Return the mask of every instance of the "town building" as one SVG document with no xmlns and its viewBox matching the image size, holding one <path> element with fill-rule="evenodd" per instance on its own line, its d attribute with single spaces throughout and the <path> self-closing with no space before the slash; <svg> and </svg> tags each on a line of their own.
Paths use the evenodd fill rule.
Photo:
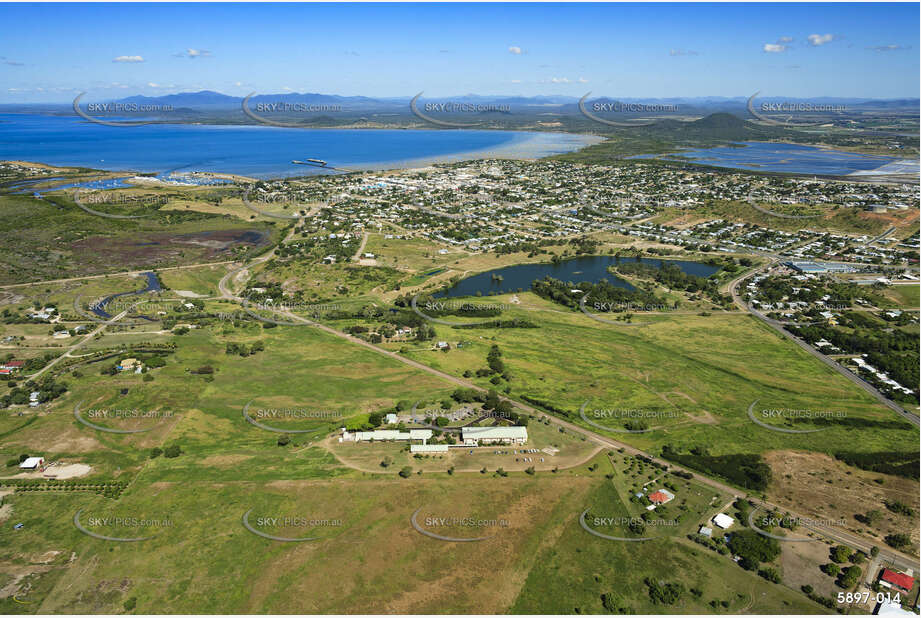
<svg viewBox="0 0 921 618">
<path fill-rule="evenodd" d="M 914 586 L 914 578 L 910 575 L 893 571 L 889 569 L 884 568 L 880 576 L 880 585 L 889 588 L 895 588 L 904 592 L 910 592 Z"/>
<path fill-rule="evenodd" d="M 718 513 L 712 520 L 715 525 L 722 529 L 727 529 L 731 527 L 735 522 L 733 518 L 729 516 L 724 513 Z"/>
<path fill-rule="evenodd" d="M 44 465 L 44 461 L 43 457 L 28 457 L 18 465 L 20 470 L 30 470 L 43 469 Z"/>
<path fill-rule="evenodd" d="M 513 426 L 509 427 L 464 427 L 462 430 L 462 438 L 465 446 L 476 446 L 480 444 L 492 444 L 496 443 L 505 444 L 524 444 L 528 439 L 526 427 L 518 426 Z"/>
</svg>

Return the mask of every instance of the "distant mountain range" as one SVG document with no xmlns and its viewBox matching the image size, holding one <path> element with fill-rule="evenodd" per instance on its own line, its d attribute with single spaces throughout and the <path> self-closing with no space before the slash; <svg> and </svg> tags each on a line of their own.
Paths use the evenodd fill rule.
<svg viewBox="0 0 921 618">
<path fill-rule="evenodd" d="M 354 109 L 399 106 L 407 106 L 413 96 L 389 97 L 346 96 L 316 93 L 278 93 L 274 94 L 256 94 L 250 100 L 251 104 L 275 102 L 293 104 L 335 104 Z M 178 107 L 239 107 L 245 97 L 228 95 L 213 91 L 206 90 L 197 92 L 187 92 L 158 96 L 137 95 L 116 100 L 116 103 L 157 104 Z M 562 95 L 541 95 L 529 97 L 514 95 L 488 95 L 467 94 L 445 97 L 422 97 L 422 101 L 429 101 L 484 104 L 489 103 L 519 107 L 530 106 L 563 106 L 577 104 L 581 97 Z M 745 96 L 731 97 L 679 97 L 657 98 L 596 96 L 589 99 L 594 101 L 636 103 L 642 102 L 679 105 L 683 104 L 695 108 L 711 108 L 744 104 L 749 98 Z M 841 104 L 883 106 L 888 107 L 919 106 L 920 99 L 880 99 L 833 97 L 790 97 L 761 95 L 758 100 L 798 102 L 809 102 L 815 104 Z"/>
</svg>

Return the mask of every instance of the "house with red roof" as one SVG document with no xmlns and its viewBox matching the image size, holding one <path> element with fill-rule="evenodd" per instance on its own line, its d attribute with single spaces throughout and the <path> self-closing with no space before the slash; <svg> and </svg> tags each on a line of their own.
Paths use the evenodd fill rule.
<svg viewBox="0 0 921 618">
<path fill-rule="evenodd" d="M 672 493 L 665 490 L 660 489 L 648 495 L 648 499 L 655 505 L 664 504 L 670 501 L 676 497 Z"/>
<path fill-rule="evenodd" d="M 910 592 L 913 588 L 914 584 L 914 578 L 909 575 L 892 571 L 884 568 L 880 577 L 880 581 L 887 583 L 906 592 Z"/>
</svg>

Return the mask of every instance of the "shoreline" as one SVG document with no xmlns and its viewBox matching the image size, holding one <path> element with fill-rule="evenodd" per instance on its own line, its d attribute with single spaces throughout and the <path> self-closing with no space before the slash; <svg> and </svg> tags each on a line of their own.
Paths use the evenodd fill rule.
<svg viewBox="0 0 921 618">
<path fill-rule="evenodd" d="M 200 175 L 247 182 L 255 182 L 259 180 L 282 180 L 288 178 L 317 176 L 336 171 L 344 172 L 397 171 L 420 169 L 437 164 L 447 164 L 486 159 L 526 160 L 531 161 L 564 153 L 574 152 L 605 141 L 604 136 L 545 131 L 513 131 L 522 136 L 514 138 L 507 143 L 497 146 L 453 153 L 387 161 L 370 161 L 325 168 L 305 168 L 305 171 L 316 169 L 314 173 L 292 173 L 282 170 L 264 176 L 225 171 L 190 170 L 182 173 L 193 175 Z M 163 173 L 158 171 L 135 168 L 118 169 L 91 167 L 78 164 L 55 164 L 27 161 L 20 159 L 0 160 L 0 164 L 10 164 L 39 167 L 56 171 L 95 170 L 101 173 L 130 174 L 138 175 Z M 359 131 L 376 129 L 353 129 Z"/>
</svg>

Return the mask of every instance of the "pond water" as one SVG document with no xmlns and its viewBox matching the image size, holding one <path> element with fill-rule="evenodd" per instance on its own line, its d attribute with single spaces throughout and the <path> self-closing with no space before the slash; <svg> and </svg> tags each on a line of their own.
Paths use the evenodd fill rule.
<svg viewBox="0 0 921 618">
<path fill-rule="evenodd" d="M 477 274 L 462 280 L 446 291 L 435 295 L 443 298 L 474 296 L 479 292 L 483 295 L 506 293 L 529 289 L 533 281 L 549 276 L 558 280 L 575 284 L 586 281 L 596 283 L 606 280 L 619 287 L 633 289 L 632 285 L 607 271 L 608 267 L 619 262 L 636 262 L 635 258 L 619 258 L 612 256 L 583 256 L 562 261 L 558 264 L 542 263 L 514 265 Z M 656 258 L 641 258 L 639 262 L 658 267 L 661 262 L 677 265 L 684 273 L 702 277 L 708 277 L 717 271 L 718 267 L 693 261 L 673 260 L 664 260 Z"/>
</svg>

